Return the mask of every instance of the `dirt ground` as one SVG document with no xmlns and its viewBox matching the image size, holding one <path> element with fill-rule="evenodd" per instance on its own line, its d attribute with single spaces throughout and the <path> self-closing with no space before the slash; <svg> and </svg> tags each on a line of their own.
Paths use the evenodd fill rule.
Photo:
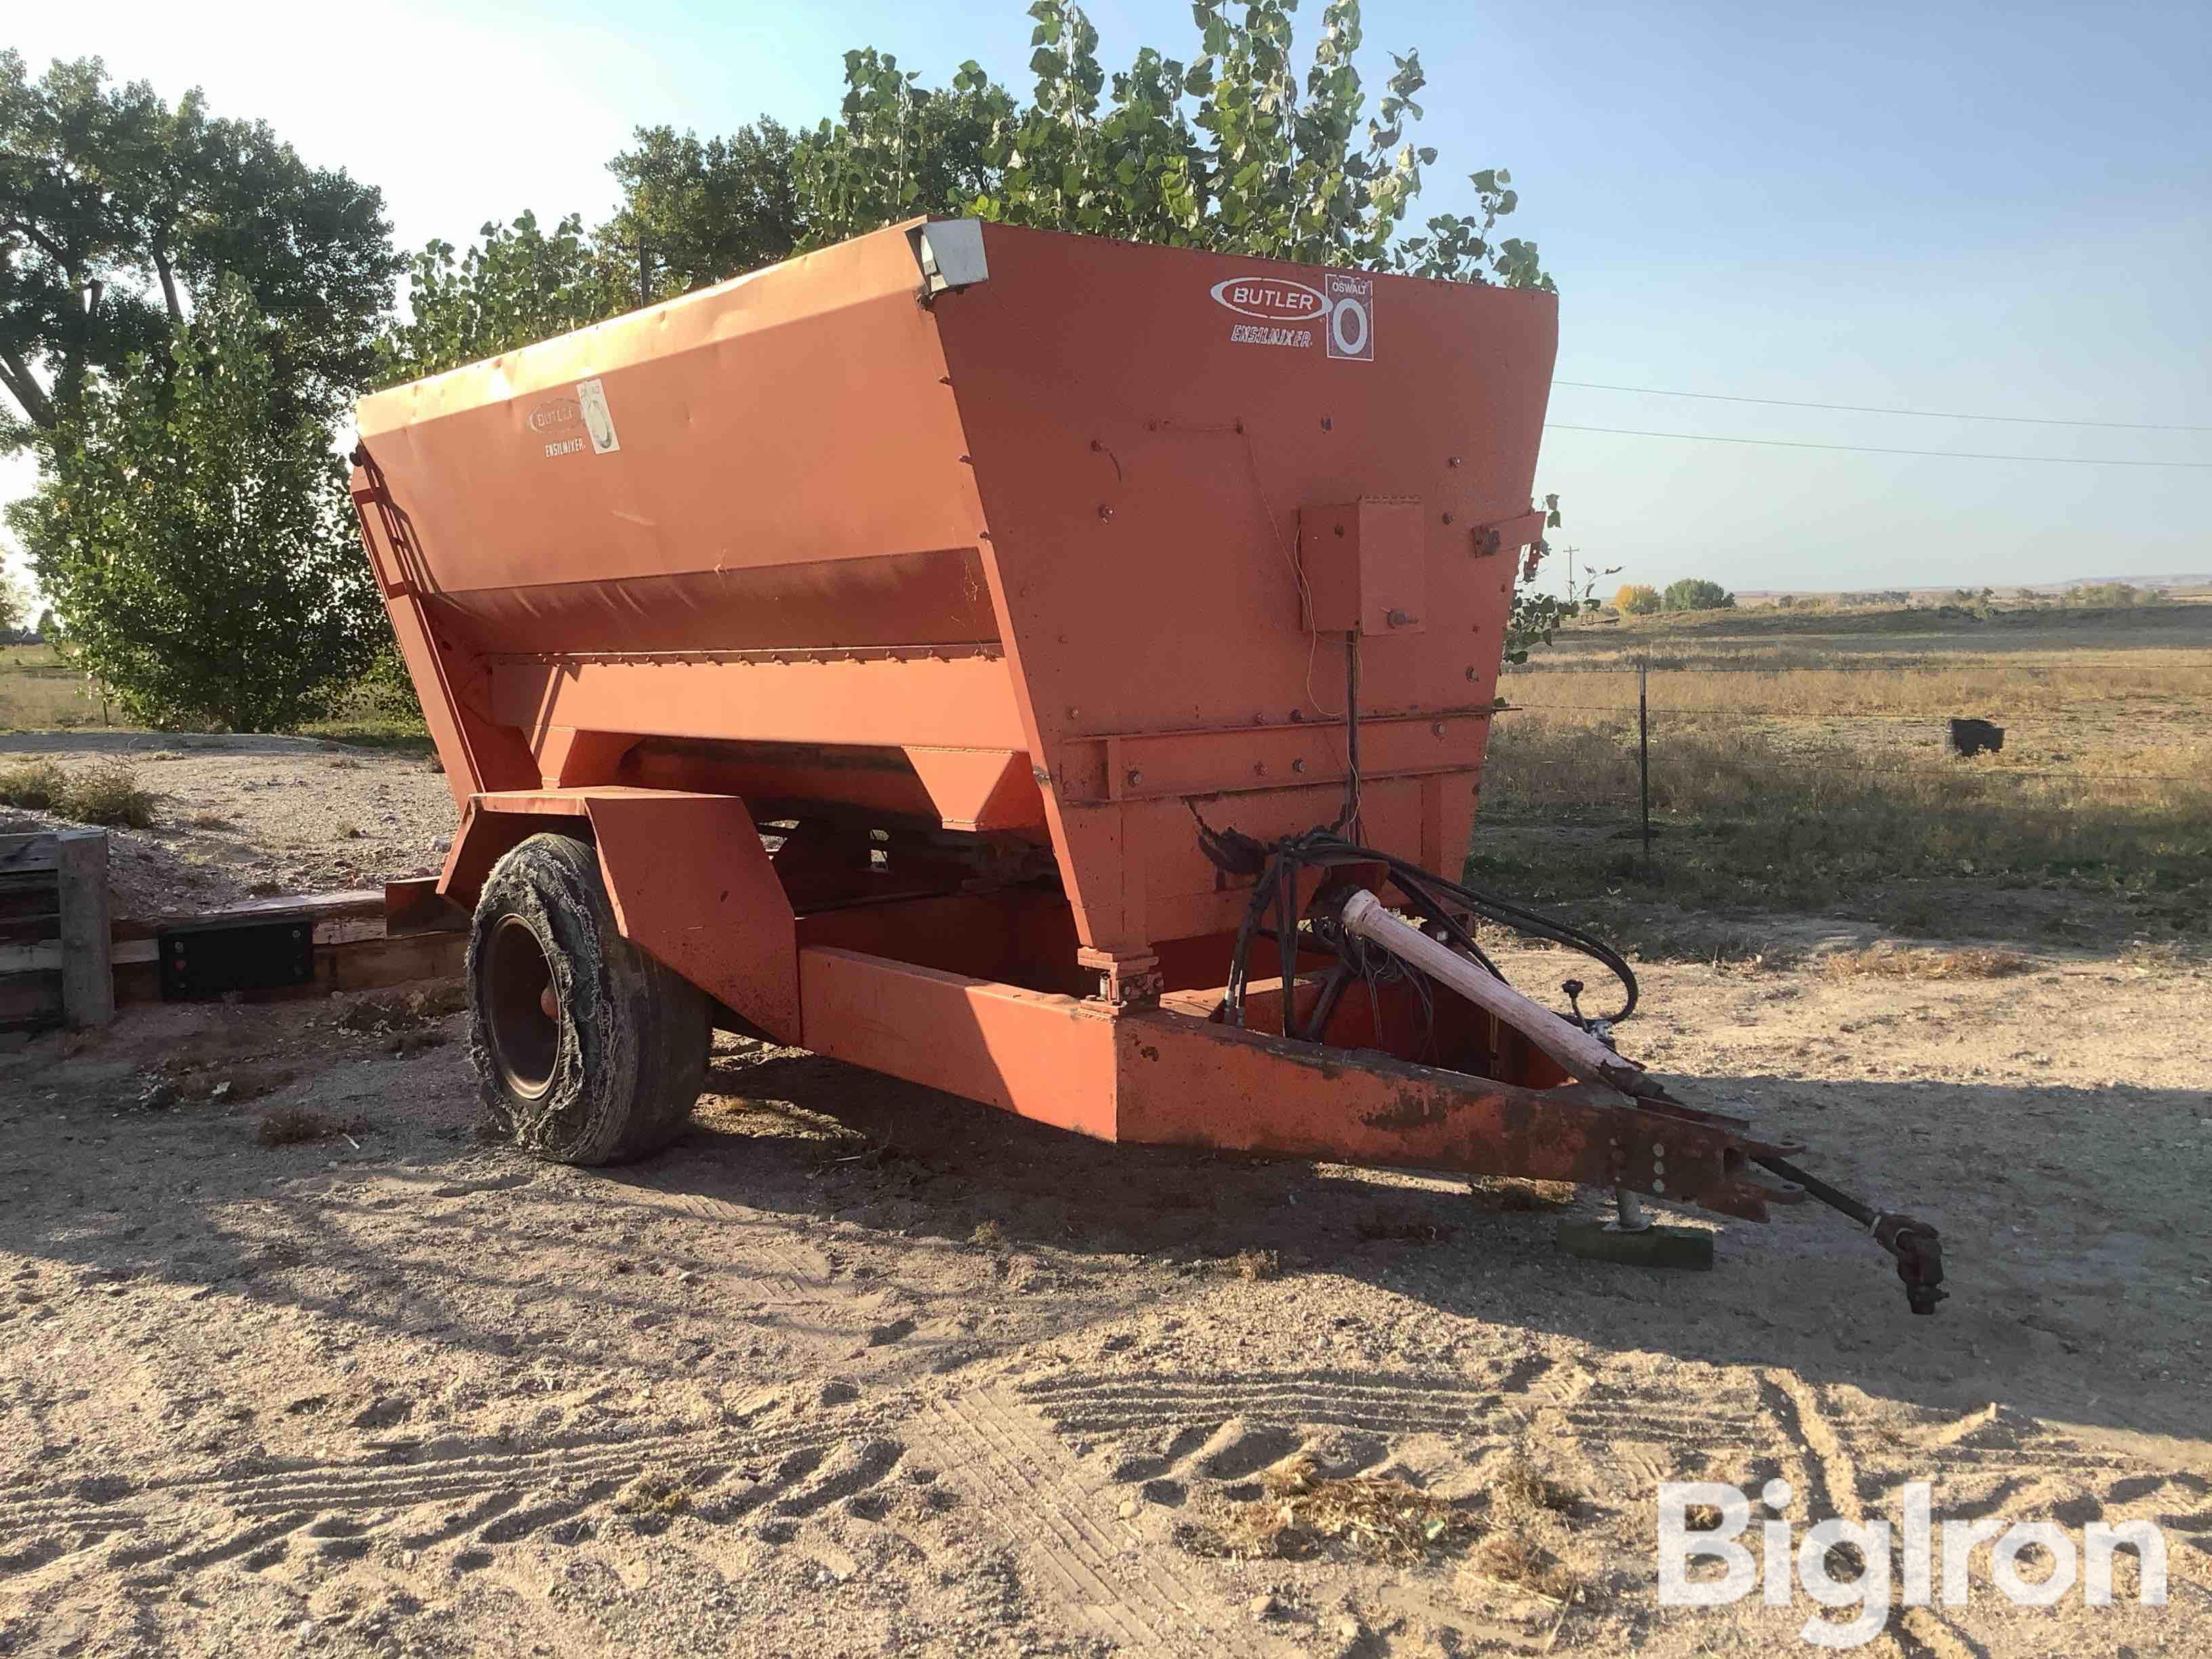
<svg viewBox="0 0 2212 1659">
<path fill-rule="evenodd" d="M 300 738 L 69 732 L 0 734 L 0 769 L 33 757 L 50 758 L 65 768 L 120 762 L 154 797 L 154 823 L 145 830 L 116 830 L 110 833 L 111 885 L 117 915 L 141 921 L 211 908 L 247 898 L 376 886 L 385 879 L 434 872 L 441 866 L 456 813 L 446 779 L 426 757 Z M 61 823 L 49 814 L 0 806 L 0 833 Z"/>
<path fill-rule="evenodd" d="M 1965 1604 L 1899 1611 L 1866 1652 L 1919 1658 L 2212 1653 L 2212 1236 L 2203 1221 L 2212 1119 L 2198 1054 L 2210 973 L 2184 957 L 2073 954 L 1997 981 L 1832 980 L 1813 963 L 1656 965 L 1623 1042 L 1701 1103 L 1750 1111 L 1834 1180 L 1942 1225 L 1954 1295 L 1934 1319 L 1915 1319 L 1873 1244 L 1814 1207 L 1722 1231 L 1714 1272 L 1663 1274 L 1566 1256 L 1546 1189 L 1098 1146 L 805 1054 L 725 1040 L 692 1131 L 653 1160 L 611 1171 L 540 1166 L 483 1139 L 451 997 L 378 995 L 266 1007 L 152 1008 L 91 1039 L 45 1036 L 0 1060 L 0 1653 L 16 1655 L 1172 1655 L 1744 1654 L 1796 1650 L 1810 1606 L 1664 1608 L 1655 1593 L 1654 1489 L 1669 1478 L 1792 1483 L 1796 1520 L 1893 1515 L 1900 1482 L 1932 1480 L 1938 1517 L 2155 1522 L 2169 1538 L 2170 1605 L 2140 1608 L 2124 1556 L 2113 1607 L 2014 1607 L 1991 1589 L 1984 1546 Z M 1400 1478 L 1459 1517 L 1397 1562 L 1344 1536 L 1291 1560 L 1223 1553 L 1286 1459 L 1323 1474 Z M 1522 952 L 1505 965 L 1532 988 L 1556 984 L 1568 959 Z"/>
</svg>

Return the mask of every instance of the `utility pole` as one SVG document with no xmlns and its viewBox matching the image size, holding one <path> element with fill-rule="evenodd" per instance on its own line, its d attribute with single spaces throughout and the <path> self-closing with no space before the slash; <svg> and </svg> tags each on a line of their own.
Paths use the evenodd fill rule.
<svg viewBox="0 0 2212 1659">
<path fill-rule="evenodd" d="M 1574 556 L 1579 549 L 1571 544 L 1564 550 L 1567 562 L 1567 587 L 1566 597 L 1571 604 L 1577 603 L 1577 595 L 1574 578 Z"/>
</svg>

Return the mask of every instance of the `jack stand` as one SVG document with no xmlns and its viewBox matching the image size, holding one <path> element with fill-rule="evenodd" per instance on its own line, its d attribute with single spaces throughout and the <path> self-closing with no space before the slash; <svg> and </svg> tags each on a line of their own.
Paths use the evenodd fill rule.
<svg viewBox="0 0 2212 1659">
<path fill-rule="evenodd" d="M 1587 1259 L 1626 1265 L 1710 1271 L 1714 1263 L 1714 1234 L 1707 1230 L 1657 1225 L 1646 1216 L 1638 1194 L 1625 1188 L 1615 1188 L 1616 1218 L 1611 1221 L 1570 1220 L 1559 1224 L 1558 1241 L 1569 1253 Z"/>
</svg>

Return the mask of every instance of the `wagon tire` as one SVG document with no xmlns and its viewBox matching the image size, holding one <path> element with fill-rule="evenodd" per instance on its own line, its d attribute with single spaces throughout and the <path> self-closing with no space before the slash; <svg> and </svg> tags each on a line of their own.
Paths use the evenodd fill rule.
<svg viewBox="0 0 2212 1659">
<path fill-rule="evenodd" d="M 549 1161 L 583 1166 L 619 1163 L 647 1156 L 680 1134 L 704 1084 L 711 1031 L 708 1000 L 700 990 L 620 935 L 593 846 L 570 836 L 540 833 L 522 842 L 493 866 L 475 909 L 466 957 L 471 1012 L 470 1053 L 486 1109 L 496 1129 L 533 1155 Z"/>
</svg>

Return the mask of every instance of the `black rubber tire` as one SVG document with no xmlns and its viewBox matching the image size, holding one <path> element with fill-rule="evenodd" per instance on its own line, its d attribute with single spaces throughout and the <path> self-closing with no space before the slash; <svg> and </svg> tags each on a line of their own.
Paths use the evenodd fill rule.
<svg viewBox="0 0 2212 1659">
<path fill-rule="evenodd" d="M 680 1133 L 704 1085 L 711 1031 L 708 1000 L 699 989 L 620 936 L 592 846 L 568 836 L 540 833 L 524 841 L 494 866 L 476 908 L 467 956 L 471 1018 L 469 1048 L 486 1108 L 497 1127 L 526 1151 L 549 1161 L 586 1166 L 624 1162 L 656 1152 Z M 554 1013 L 543 1012 L 549 986 Z"/>
</svg>

